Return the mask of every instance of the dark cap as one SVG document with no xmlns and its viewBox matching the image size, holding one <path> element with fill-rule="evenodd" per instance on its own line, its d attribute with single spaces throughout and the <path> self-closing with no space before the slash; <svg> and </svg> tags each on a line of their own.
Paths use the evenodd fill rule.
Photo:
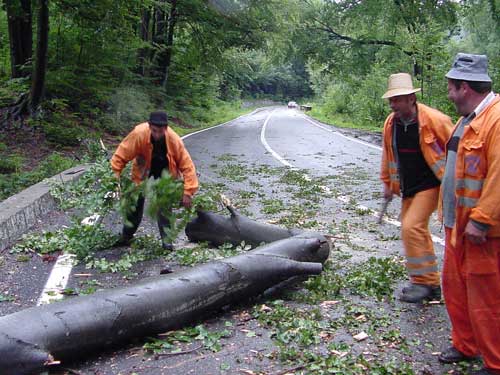
<svg viewBox="0 0 500 375">
<path fill-rule="evenodd" d="M 150 125 L 158 126 L 160 127 L 169 125 L 168 124 L 168 117 L 166 112 L 162 111 L 156 111 L 150 113 L 149 121 L 148 121 Z"/>
<path fill-rule="evenodd" d="M 463 53 L 458 53 L 455 58 L 451 70 L 446 74 L 446 78 L 466 81 L 487 82 L 492 82 L 492 81 L 487 72 L 488 62 L 486 55 L 479 55 Z"/>
</svg>

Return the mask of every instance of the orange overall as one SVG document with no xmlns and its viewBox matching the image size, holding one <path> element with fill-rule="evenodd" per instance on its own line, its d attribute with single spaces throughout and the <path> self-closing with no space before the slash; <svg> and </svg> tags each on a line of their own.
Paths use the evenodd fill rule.
<svg viewBox="0 0 500 375">
<path fill-rule="evenodd" d="M 412 283 L 439 286 L 440 280 L 437 261 L 428 227 L 430 215 L 437 209 L 439 194 L 439 187 L 418 192 L 415 196 L 402 199 L 402 238 L 405 251 L 407 268 Z M 452 126 L 450 118 L 437 110 L 417 102 L 420 149 L 427 164 L 440 181 L 444 173 L 445 161 L 445 145 L 448 140 Z M 385 122 L 383 133 L 384 141 L 381 170 L 381 180 L 389 187 L 393 194 L 400 195 L 400 179 L 397 160 L 394 151 L 392 136 L 394 124 L 394 114 L 390 114 Z"/>
<path fill-rule="evenodd" d="M 114 172 L 119 176 L 129 161 L 133 160 L 132 173 L 132 180 L 137 184 L 148 177 L 151 166 L 152 151 L 151 134 L 148 123 L 143 123 L 136 126 L 119 145 L 111 160 L 111 165 Z M 198 190 L 198 181 L 194 164 L 181 139 L 170 127 L 165 127 L 168 165 L 169 171 L 172 176 L 176 178 L 184 177 L 184 194 L 191 196 Z"/>
<path fill-rule="evenodd" d="M 467 356 L 481 355 L 487 368 L 500 373 L 500 191 L 500 98 L 497 94 L 494 100 L 465 127 L 463 135 L 458 145 L 455 172 L 456 221 L 454 228 L 446 228 L 446 236 L 445 259 L 443 269 L 443 292 L 448 312 L 452 325 L 452 338 L 453 346 Z M 489 226 L 486 244 L 474 245 L 463 236 L 469 218 Z"/>
</svg>

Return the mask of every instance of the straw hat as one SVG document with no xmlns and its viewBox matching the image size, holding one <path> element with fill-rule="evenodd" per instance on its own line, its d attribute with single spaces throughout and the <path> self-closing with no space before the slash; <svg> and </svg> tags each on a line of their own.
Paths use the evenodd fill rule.
<svg viewBox="0 0 500 375">
<path fill-rule="evenodd" d="M 383 99 L 390 98 L 396 96 L 407 95 L 418 92 L 422 89 L 418 88 L 413 88 L 413 83 L 410 74 L 406 73 L 399 73 L 390 75 L 388 82 L 388 89 L 386 93 L 382 97 Z"/>
</svg>

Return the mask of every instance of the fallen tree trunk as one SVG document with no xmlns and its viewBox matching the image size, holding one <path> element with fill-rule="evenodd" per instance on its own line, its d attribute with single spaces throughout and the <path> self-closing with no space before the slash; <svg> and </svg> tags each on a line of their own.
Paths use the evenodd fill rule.
<svg viewBox="0 0 500 375">
<path fill-rule="evenodd" d="M 242 241 L 255 247 L 263 243 L 268 243 L 300 234 L 307 233 L 297 229 L 287 229 L 274 225 L 260 223 L 243 216 L 237 212 L 230 206 L 226 206 L 231 213 L 230 217 L 223 216 L 212 212 L 200 211 L 197 212 L 197 217 L 187 224 L 185 232 L 189 240 L 195 242 L 201 242 L 206 241 L 216 246 L 219 246 L 227 242 L 238 246 Z"/>
<path fill-rule="evenodd" d="M 232 303 L 236 303 L 261 293 L 274 285 L 295 276 L 319 274 L 329 254 L 329 247 L 324 237 L 316 234 L 307 234 L 277 241 L 240 255 L 206 264 L 177 273 L 147 279 L 134 286 L 99 292 L 89 296 L 77 297 L 61 302 L 28 309 L 0 318 L 0 367 L 5 375 L 29 374 L 43 369 L 54 360 L 63 360 L 81 355 L 120 342 L 178 328 L 200 318 L 203 314 Z"/>
</svg>

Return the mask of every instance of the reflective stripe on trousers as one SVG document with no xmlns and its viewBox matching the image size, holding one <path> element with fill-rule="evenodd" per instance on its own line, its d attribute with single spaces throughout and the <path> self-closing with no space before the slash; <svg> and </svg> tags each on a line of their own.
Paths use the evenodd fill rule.
<svg viewBox="0 0 500 375">
<path fill-rule="evenodd" d="M 406 258 L 406 264 L 411 282 L 419 284 L 432 285 L 436 286 L 440 284 L 440 276 L 438 270 L 438 265 L 434 250 L 430 232 L 428 227 L 429 223 L 429 218 L 438 205 L 439 187 L 435 187 L 418 193 L 413 197 L 403 199 L 402 204 L 402 223 L 401 230 Z"/>
</svg>

